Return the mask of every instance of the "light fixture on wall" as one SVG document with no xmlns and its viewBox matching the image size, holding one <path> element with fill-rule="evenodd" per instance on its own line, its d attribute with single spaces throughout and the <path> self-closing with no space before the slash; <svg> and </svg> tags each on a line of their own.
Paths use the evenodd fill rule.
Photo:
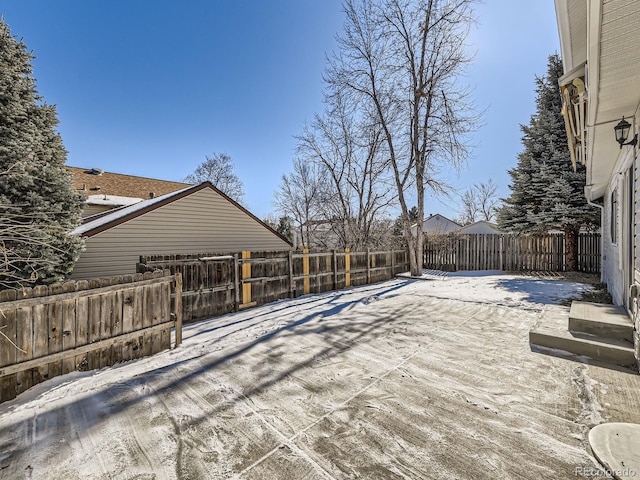
<svg viewBox="0 0 640 480">
<path fill-rule="evenodd" d="M 621 150 L 623 146 L 628 145 L 634 146 L 637 144 L 638 136 L 636 133 L 633 138 L 633 139 L 628 142 L 626 142 L 630 132 L 631 124 L 625 120 L 623 115 L 622 119 L 614 128 L 616 140 L 620 145 Z"/>
</svg>

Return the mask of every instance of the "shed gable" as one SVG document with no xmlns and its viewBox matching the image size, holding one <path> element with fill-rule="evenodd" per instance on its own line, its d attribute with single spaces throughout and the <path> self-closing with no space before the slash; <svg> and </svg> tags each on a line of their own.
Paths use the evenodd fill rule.
<svg viewBox="0 0 640 480">
<path fill-rule="evenodd" d="M 268 251 L 289 250 L 292 246 L 282 238 L 212 188 L 202 188 L 138 216 L 114 223 L 111 227 L 86 238 L 86 247 L 73 271 L 72 278 L 79 279 L 134 273 L 140 255 L 215 252 L 235 252 L 243 250 L 263 250 Z"/>
</svg>

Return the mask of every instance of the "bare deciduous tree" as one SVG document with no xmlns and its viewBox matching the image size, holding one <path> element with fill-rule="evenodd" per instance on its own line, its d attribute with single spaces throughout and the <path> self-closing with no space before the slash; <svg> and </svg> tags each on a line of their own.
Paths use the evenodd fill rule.
<svg viewBox="0 0 640 480">
<path fill-rule="evenodd" d="M 497 190 L 497 187 L 491 179 L 485 184 L 481 182 L 475 186 L 477 190 L 477 194 L 480 214 L 481 214 L 481 220 L 490 221 L 492 222 L 496 220 L 500 204 L 500 201 L 496 194 Z"/>
<path fill-rule="evenodd" d="M 458 223 L 463 225 L 467 225 L 476 222 L 478 217 L 478 202 L 477 202 L 475 189 L 472 187 L 464 192 L 461 198 L 462 206 L 462 210 L 458 218 Z"/>
<path fill-rule="evenodd" d="M 481 220 L 492 222 L 496 220 L 500 202 L 496 194 L 497 190 L 495 183 L 491 179 L 486 183 L 482 182 L 475 184 L 462 195 L 462 205 L 463 209 L 460 218 L 461 223 L 468 224 Z"/>
<path fill-rule="evenodd" d="M 240 204 L 244 204 L 244 196 L 243 183 L 235 173 L 232 159 L 229 155 L 222 153 L 205 156 L 205 161 L 200 164 L 193 173 L 185 177 L 184 181 L 188 183 L 197 184 L 207 181 L 211 182 L 214 186 L 232 199 Z"/>
<path fill-rule="evenodd" d="M 319 226 L 319 222 L 322 218 L 320 210 L 323 177 L 315 164 L 306 162 L 298 158 L 293 162 L 293 171 L 287 175 L 283 175 L 279 189 L 275 194 L 275 205 L 279 212 L 291 218 L 298 236 L 294 243 L 303 248 L 310 248 L 315 234 Z"/>
<path fill-rule="evenodd" d="M 338 91 L 327 97 L 327 110 L 324 116 L 316 115 L 311 125 L 306 126 L 298 139 L 298 153 L 303 160 L 315 164 L 325 173 L 320 194 L 319 211 L 329 227 L 334 238 L 334 246 L 348 247 L 358 249 L 373 245 L 378 237 L 381 219 L 392 198 L 391 194 L 392 188 L 388 174 L 388 156 L 385 150 L 384 137 L 377 123 L 358 112 L 349 111 Z"/>
<path fill-rule="evenodd" d="M 345 10 L 347 17 L 343 34 L 338 38 L 339 52 L 333 56 L 326 78 L 333 89 L 341 91 L 344 99 L 371 112 L 384 140 L 404 221 L 404 233 L 409 247 L 411 272 L 421 275 L 425 190 L 438 194 L 450 187 L 439 175 L 443 169 L 459 169 L 469 152 L 468 135 L 475 127 L 478 118 L 469 101 L 468 90 L 458 81 L 469 59 L 464 42 L 473 19 L 470 0 L 345 0 Z M 408 212 L 411 186 L 415 189 L 418 211 L 417 236 L 412 235 Z"/>
</svg>

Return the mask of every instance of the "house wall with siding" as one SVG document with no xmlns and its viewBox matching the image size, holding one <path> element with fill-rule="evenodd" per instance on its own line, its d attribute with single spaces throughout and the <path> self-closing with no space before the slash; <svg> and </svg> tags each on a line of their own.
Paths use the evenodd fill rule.
<svg viewBox="0 0 640 480">
<path fill-rule="evenodd" d="M 621 223 L 623 218 L 622 209 L 623 199 L 621 193 L 622 185 L 618 185 L 614 180 L 607 189 L 604 198 L 603 226 L 602 237 L 602 251 L 603 255 L 602 264 L 602 279 L 607 285 L 613 301 L 617 305 L 621 305 L 625 302 L 623 296 L 624 284 L 623 272 L 620 267 L 621 263 L 622 232 Z M 612 223 L 614 220 L 612 213 L 612 195 L 615 191 L 617 198 L 617 207 L 616 238 L 615 243 L 612 238 Z"/>
<path fill-rule="evenodd" d="M 243 250 L 261 250 L 266 251 L 289 250 L 292 246 L 210 188 L 205 188 L 86 239 L 86 245 L 71 275 L 72 280 L 134 273 L 141 254 L 172 254 L 210 252 L 237 252 Z"/>
</svg>

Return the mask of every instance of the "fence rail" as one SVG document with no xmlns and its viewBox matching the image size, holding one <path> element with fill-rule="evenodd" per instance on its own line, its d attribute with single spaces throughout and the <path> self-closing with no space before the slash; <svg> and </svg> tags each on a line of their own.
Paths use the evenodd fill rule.
<svg viewBox="0 0 640 480">
<path fill-rule="evenodd" d="M 243 252 L 222 255 L 215 253 L 140 257 L 137 274 L 29 289 L 0 291 L 0 401 L 6 400 L 49 378 L 76 370 L 89 370 L 152 354 L 171 347 L 171 329 L 175 326 L 175 345 L 181 344 L 182 323 L 219 315 L 278 300 L 383 281 L 409 269 L 407 251 L 369 251 L 353 252 L 347 250 L 326 252 Z M 562 271 L 566 268 L 564 236 L 560 235 L 537 237 L 521 237 L 505 235 L 469 235 L 426 238 L 424 253 L 425 267 L 449 270 L 486 270 L 491 269 L 521 271 L 531 270 Z M 578 243 L 578 270 L 596 273 L 600 268 L 600 236 L 593 234 L 581 234 Z"/>
<path fill-rule="evenodd" d="M 424 238 L 424 267 L 449 271 L 458 270 L 494 270 L 517 271 L 551 271 L 555 272 L 566 271 L 566 247 L 564 234 L 555 234 L 539 236 L 509 235 L 450 235 Z M 580 272 L 595 273 L 600 272 L 600 233 L 580 233 L 578 237 L 577 268 Z"/>
<path fill-rule="evenodd" d="M 182 303 L 183 320 L 187 322 L 219 315 L 286 298 L 293 298 L 308 293 L 317 293 L 386 280 L 409 269 L 407 251 L 376 251 L 352 252 L 347 249 L 345 251 L 315 252 L 304 251 L 300 252 L 283 251 L 279 252 L 242 252 L 231 254 L 208 253 L 184 255 L 155 255 L 141 256 L 136 271 L 143 272 L 166 268 L 173 274 L 181 273 L 183 280 Z"/>
<path fill-rule="evenodd" d="M 0 290 L 0 402 L 11 399 L 31 387 L 50 378 L 77 370 L 81 371 L 100 368 L 124 361 L 154 354 L 171 346 L 171 329 L 176 326 L 175 344 L 181 343 L 181 308 L 179 299 L 173 312 L 170 307 L 170 292 L 172 287 L 180 300 L 181 276 L 159 271 L 152 273 L 113 277 L 16 290 Z"/>
</svg>

